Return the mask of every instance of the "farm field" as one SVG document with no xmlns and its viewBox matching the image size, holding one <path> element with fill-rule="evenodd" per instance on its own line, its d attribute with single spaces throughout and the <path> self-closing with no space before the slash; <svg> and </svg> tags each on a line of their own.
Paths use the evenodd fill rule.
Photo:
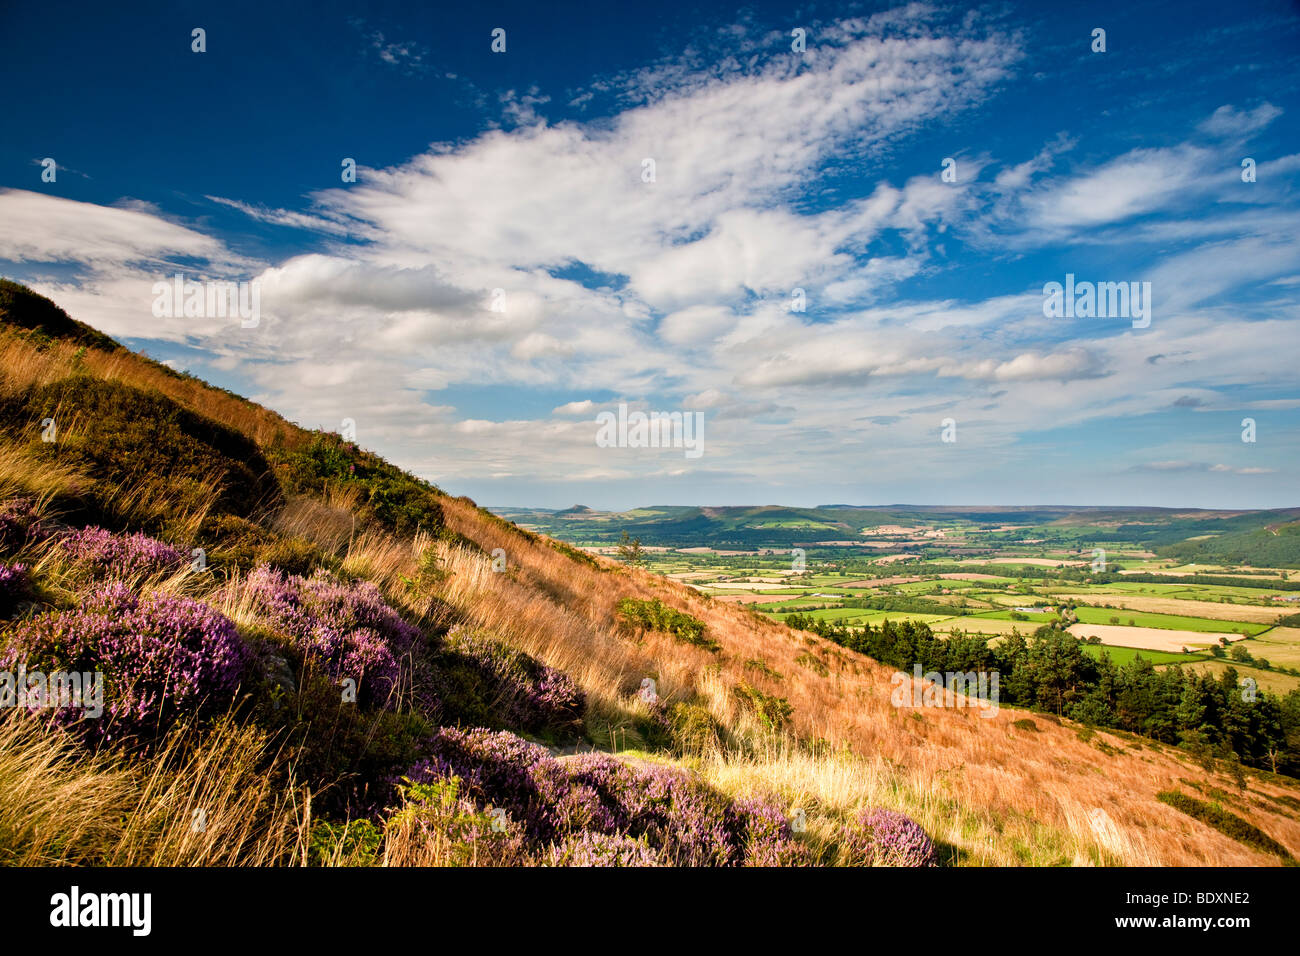
<svg viewBox="0 0 1300 956">
<path fill-rule="evenodd" d="M 1244 622 L 1226 618 L 1216 620 L 1182 615 L 1162 614 L 1091 607 L 1078 607 L 1075 612 L 1081 624 L 1094 625 L 1106 624 L 1111 625 L 1121 624 L 1140 629 L 1151 628 L 1209 633 L 1214 635 L 1229 634 L 1253 635 L 1268 629 L 1269 625 L 1265 624 Z"/>
<path fill-rule="evenodd" d="M 1176 663 L 1187 664 L 1198 661 L 1208 662 L 1208 658 L 1203 655 L 1187 655 L 1160 650 L 1152 650 L 1134 647 L 1089 644 L 1084 647 L 1085 652 L 1098 659 L 1106 653 L 1117 665 L 1124 665 L 1139 657 L 1157 665 Z"/>
<path fill-rule="evenodd" d="M 1285 694 L 1300 688 L 1300 678 L 1294 675 L 1256 668 L 1244 668 L 1239 664 L 1229 661 L 1212 660 L 1208 661 L 1199 661 L 1184 665 L 1190 669 L 1210 674 L 1218 678 L 1231 666 L 1237 670 L 1239 680 L 1245 677 L 1249 677 L 1255 680 L 1259 689 L 1270 693 Z"/>
<path fill-rule="evenodd" d="M 1070 632 L 1081 638 L 1099 638 L 1103 645 L 1178 652 L 1183 646 L 1192 649 L 1205 648 L 1215 644 L 1220 636 L 1239 640 L 1241 636 L 1227 633 L 1216 634 L 1197 631 L 1120 625 L 1076 624 L 1070 628 Z"/>
<path fill-rule="evenodd" d="M 1122 594 L 1104 594 L 1097 592 L 1053 591 L 1053 596 L 1065 600 L 1072 598 L 1089 601 L 1093 607 L 1108 608 L 1171 615 L 1188 615 L 1222 621 L 1238 621 L 1271 624 L 1287 613 L 1287 608 L 1268 605 L 1228 604 L 1190 599 L 1182 600 L 1171 597 L 1153 597 Z"/>
<path fill-rule="evenodd" d="M 1300 616 L 1288 627 L 1288 615 L 1300 615 L 1300 573 L 1300 553 L 1294 567 L 1268 568 L 1173 559 L 1144 544 L 1173 520 L 1156 513 L 1142 523 L 1126 526 L 1109 516 L 1041 514 L 1012 522 L 997 514 L 949 516 L 939 509 L 909 512 L 895 520 L 872 520 L 871 509 L 803 509 L 792 517 L 786 509 L 707 509 L 688 540 L 677 540 L 670 524 L 692 509 L 655 508 L 614 517 L 597 513 L 554 520 L 541 513 L 517 516 L 522 526 L 560 537 L 576 545 L 620 558 L 615 529 L 640 528 L 646 537 L 635 561 L 722 603 L 740 604 L 769 619 L 784 620 L 797 612 L 816 620 L 853 628 L 908 621 L 926 624 L 936 636 L 982 635 L 996 642 L 1014 634 L 1028 636 L 1044 625 L 1062 623 L 1093 653 L 1104 647 L 1118 663 L 1141 655 L 1158 667 L 1185 666 L 1220 672 L 1230 664 L 1262 686 L 1285 690 L 1300 682 Z M 1095 564 L 1103 545 L 1106 571 Z M 718 540 L 703 545 L 712 527 Z"/>
</svg>

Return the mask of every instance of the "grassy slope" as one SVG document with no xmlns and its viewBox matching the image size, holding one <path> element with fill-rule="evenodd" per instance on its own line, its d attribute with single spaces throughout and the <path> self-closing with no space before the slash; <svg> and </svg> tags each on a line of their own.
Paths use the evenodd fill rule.
<svg viewBox="0 0 1300 956">
<path fill-rule="evenodd" d="M 896 808 L 916 818 L 956 862 L 971 864 L 1173 864 L 1267 865 L 1278 862 L 1165 805 L 1155 795 L 1184 781 L 1235 792 L 1226 774 L 1206 771 L 1174 749 L 1033 715 L 1034 731 L 1016 723 L 1027 715 L 1006 709 L 987 720 L 968 710 L 891 706 L 891 669 L 734 605 L 710 600 L 673 581 L 601 560 L 577 560 L 545 539 L 526 534 L 463 499 L 442 497 L 445 526 L 473 547 L 445 541 L 437 545 L 448 576 L 436 585 L 437 596 L 471 619 L 578 680 L 588 693 L 590 742 L 599 747 L 640 746 L 636 692 L 644 676 L 654 677 L 662 697 L 699 703 L 729 731 L 730 752 L 709 751 L 689 760 L 704 775 L 732 793 L 774 789 L 808 812 L 810 840 L 824 839 L 844 813 L 864 803 Z M 130 353 L 62 339 L 36 340 L 27 332 L 0 338 L 0 392 L 5 396 L 60 380 L 73 372 L 158 390 L 184 408 L 200 413 L 246 436 L 268 453 L 307 445 L 311 435 L 266 409 Z M 352 569 L 374 579 L 397 603 L 404 603 L 402 581 L 420 577 L 410 542 L 394 536 L 338 537 L 338 518 L 353 506 L 348 498 L 298 496 L 265 521 L 286 523 Z M 657 598 L 704 621 L 722 649 L 716 654 L 651 633 L 632 641 L 616 622 L 615 605 L 622 597 Z M 1251 773 L 1247 793 L 1233 798 L 1233 810 L 1300 855 L 1300 785 Z M 8 433 L 0 441 L 0 483 L 51 495 L 96 479 L 55 462 L 34 462 L 29 444 Z M 742 683 L 789 702 L 793 712 L 787 734 L 768 734 L 735 690 Z M 71 791 L 76 768 L 43 768 Z M 507 573 L 493 573 L 489 554 L 498 547 L 507 555 Z"/>
</svg>

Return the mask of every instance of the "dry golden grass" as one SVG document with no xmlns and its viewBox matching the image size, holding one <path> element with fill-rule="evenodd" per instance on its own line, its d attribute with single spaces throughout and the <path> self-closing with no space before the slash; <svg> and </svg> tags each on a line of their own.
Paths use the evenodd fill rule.
<svg viewBox="0 0 1300 956">
<path fill-rule="evenodd" d="M 124 349 L 110 353 L 92 349 L 84 351 L 72 343 L 60 341 L 39 349 L 25 335 L 10 333 L 0 336 L 0 394 L 13 394 L 29 387 L 48 384 L 78 372 L 84 372 L 109 381 L 119 381 L 137 388 L 158 390 L 178 403 L 246 434 L 264 448 L 283 443 L 293 448 L 302 438 L 302 434 L 296 427 L 272 411 L 193 379 L 178 376 L 136 354 Z"/>
<path fill-rule="evenodd" d="M 265 771 L 265 741 L 257 731 L 224 721 L 200 737 L 178 729 L 149 759 L 132 761 L 117 755 L 92 754 L 41 728 L 33 721 L 12 714 L 0 722 L 0 843 L 5 865 L 205 866 L 286 864 L 304 861 L 311 818 L 309 795 L 293 787 L 279 787 Z"/>
</svg>

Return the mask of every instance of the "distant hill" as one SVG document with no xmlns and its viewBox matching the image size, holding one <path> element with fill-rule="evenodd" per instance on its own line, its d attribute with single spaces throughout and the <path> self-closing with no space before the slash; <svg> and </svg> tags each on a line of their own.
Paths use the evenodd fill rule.
<svg viewBox="0 0 1300 956">
<path fill-rule="evenodd" d="M 1159 555 L 1203 563 L 1250 564 L 1275 567 L 1300 567 L 1300 535 L 1296 531 L 1300 509 L 1250 511 L 1106 506 L 938 506 L 896 504 L 888 505 L 827 505 L 810 508 L 768 506 L 649 506 L 625 512 L 602 512 L 579 506 L 560 512 L 521 508 L 499 509 L 499 513 L 534 529 L 587 543 L 611 543 L 625 531 L 650 546 L 709 546 L 731 548 L 784 547 L 820 540 L 851 540 L 880 527 L 931 529 L 958 526 L 989 530 L 1009 524 L 1039 528 L 1075 546 L 1103 546 L 1109 543 L 1127 543 L 1155 550 Z M 563 523 L 551 524 L 552 518 L 563 517 Z"/>
</svg>

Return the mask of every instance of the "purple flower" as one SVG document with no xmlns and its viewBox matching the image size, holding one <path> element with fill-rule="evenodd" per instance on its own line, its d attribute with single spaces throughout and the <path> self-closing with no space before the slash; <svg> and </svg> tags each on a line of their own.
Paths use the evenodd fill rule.
<svg viewBox="0 0 1300 956">
<path fill-rule="evenodd" d="M 26 566 L 18 563 L 12 564 L 0 563 L 0 615 L 6 616 L 11 613 L 18 602 L 29 596 L 30 592 L 30 578 Z"/>
<path fill-rule="evenodd" d="M 332 680 L 354 679 L 368 701 L 388 702 L 401 677 L 401 659 L 414 651 L 422 637 L 420 630 L 403 619 L 400 614 L 384 602 L 376 586 L 368 582 L 345 584 L 323 570 L 310 577 L 286 574 L 264 565 L 251 572 L 248 583 L 256 605 L 273 629 L 284 635 L 306 658 L 322 661 Z"/>
<path fill-rule="evenodd" d="M 794 836 L 787 816 L 775 800 L 768 798 L 745 798 L 736 801 L 731 810 L 732 829 L 736 840 L 744 849 L 744 866 L 784 867 L 811 865 L 811 855 L 806 846 L 798 841 Z"/>
<path fill-rule="evenodd" d="M 19 498 L 7 501 L 0 506 L 0 548 L 11 551 L 17 551 L 27 544 L 42 541 L 49 535 L 43 528 L 30 499 Z"/>
<path fill-rule="evenodd" d="M 687 866 L 782 865 L 807 862 L 807 855 L 774 805 L 763 801 L 732 802 L 683 770 L 657 765 L 634 766 L 606 754 L 584 754 L 558 761 L 544 748 L 502 731 L 442 729 L 429 742 L 430 757 L 410 770 L 410 780 L 426 782 L 459 778 L 464 793 L 481 803 L 505 808 L 541 854 L 559 865 L 647 865 L 645 853 L 658 864 Z M 625 863 L 598 864 L 601 854 Z"/>
<path fill-rule="evenodd" d="M 525 836 L 520 826 L 501 808 L 481 807 L 472 799 L 461 795 L 459 781 L 451 779 L 428 784 L 409 783 L 400 787 L 402 799 L 398 807 L 388 811 L 387 830 L 406 831 L 408 838 L 434 849 L 434 859 L 429 861 L 444 866 L 518 866 L 527 860 Z"/>
<path fill-rule="evenodd" d="M 843 843 L 852 865 L 869 866 L 928 867 L 938 866 L 938 856 L 934 845 L 921 826 L 902 813 L 885 809 L 863 810 L 854 822 L 845 829 Z"/>
<path fill-rule="evenodd" d="M 573 731 L 581 726 L 586 700 L 584 692 L 570 676 L 491 636 L 455 628 L 446 636 L 447 651 L 475 673 L 475 680 L 486 684 L 495 703 L 493 716 L 499 718 L 501 724 L 526 732 L 541 732 L 549 730 Z M 447 696 L 455 696 L 449 687 Z"/>
<path fill-rule="evenodd" d="M 189 560 L 186 553 L 166 543 L 142 534 L 115 534 L 99 527 L 88 527 L 83 529 L 64 533 L 57 539 L 59 548 L 83 570 L 95 577 L 128 577 L 177 572 Z"/>
<path fill-rule="evenodd" d="M 170 720 L 208 708 L 228 706 L 238 688 L 249 656 L 232 622 L 202 602 L 160 593 L 140 597 L 122 583 L 111 583 L 89 595 L 79 610 L 51 613 L 20 624 L 13 633 L 0 664 L 8 670 L 21 663 L 28 671 L 102 673 L 104 685 L 104 712 L 99 720 L 89 721 L 83 729 L 93 738 L 112 738 L 164 730 Z M 71 723 L 86 712 L 80 708 L 65 708 L 54 713 L 58 723 Z"/>
<path fill-rule="evenodd" d="M 584 832 L 551 848 L 545 859 L 546 865 L 568 867 L 656 867 L 661 865 L 654 851 L 643 841 L 621 835 L 610 835 L 602 833 Z"/>
</svg>

